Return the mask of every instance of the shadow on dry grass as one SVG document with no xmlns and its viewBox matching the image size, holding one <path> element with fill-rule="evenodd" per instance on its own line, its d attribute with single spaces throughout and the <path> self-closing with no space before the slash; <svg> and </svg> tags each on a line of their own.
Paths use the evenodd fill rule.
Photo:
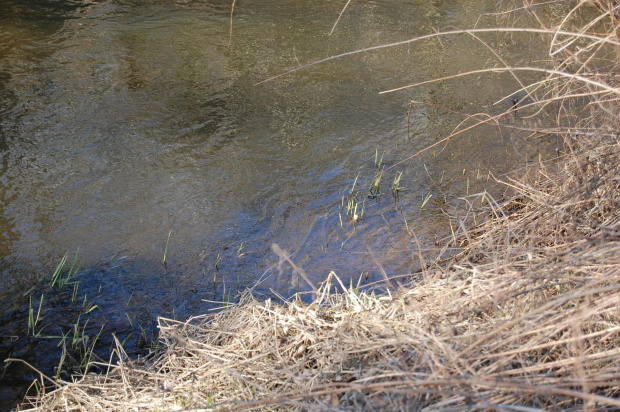
<svg viewBox="0 0 620 412">
<path fill-rule="evenodd" d="M 423 262 L 424 270 L 404 287 L 382 294 L 360 291 L 342 284 L 334 273 L 319 287 L 314 303 L 257 301 L 247 292 L 239 303 L 217 314 L 195 317 L 183 323 L 160 318 L 160 346 L 144 359 L 130 360 L 118 345 L 117 358 L 105 374 L 84 376 L 72 382 L 52 382 L 56 389 L 29 400 L 37 410 L 76 410 L 80 408 L 110 410 L 244 409 L 399 410 L 493 410 L 526 411 L 543 409 L 620 410 L 620 241 L 619 186 L 620 167 L 618 62 L 620 13 L 612 1 L 576 1 L 560 20 L 544 14 L 546 8 L 528 0 L 524 2 L 530 21 L 536 22 L 541 41 L 549 42 L 548 66 L 532 68 L 502 65 L 485 71 L 506 71 L 518 78 L 523 70 L 538 70 L 546 76 L 539 82 L 522 86 L 530 101 L 528 116 L 553 120 L 554 126 L 532 131 L 532 135 L 556 133 L 564 138 L 564 148 L 555 165 L 536 164 L 516 178 L 504 179 L 512 197 L 498 203 L 485 194 L 465 198 L 468 209 L 454 218 L 455 233 L 442 256 Z M 494 116 L 470 116 L 463 128 L 486 122 L 508 128 L 503 121 L 514 113 L 507 112 Z M 517 25 L 517 3 L 500 2 L 502 20 Z M 487 43 L 478 32 L 462 31 L 473 40 Z M 502 32 L 493 35 L 509 37 L 518 32 Z M 457 246 L 459 254 L 448 254 Z"/>
</svg>

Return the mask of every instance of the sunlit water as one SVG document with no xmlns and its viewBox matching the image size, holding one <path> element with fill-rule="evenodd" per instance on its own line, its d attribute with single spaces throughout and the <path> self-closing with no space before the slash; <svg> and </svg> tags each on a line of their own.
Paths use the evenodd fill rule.
<svg viewBox="0 0 620 412">
<path fill-rule="evenodd" d="M 404 163 L 396 164 L 448 134 L 462 118 L 447 111 L 500 113 L 510 107 L 506 102 L 494 104 L 520 87 L 506 75 L 474 76 L 381 95 L 379 91 L 499 63 L 484 45 L 465 36 L 426 41 L 334 59 L 260 84 L 268 78 L 332 55 L 407 39 L 448 27 L 470 27 L 485 13 L 495 12 L 491 1 L 370 1 L 350 4 L 329 36 L 345 1 L 243 1 L 235 6 L 231 36 L 229 1 L 128 1 L 0 2 L 0 221 L 2 356 L 27 356 L 46 343 L 25 339 L 29 298 L 44 295 L 51 314 L 41 323 L 51 335 L 72 327 L 79 308 L 50 288 L 48 280 L 65 251 L 70 261 L 78 249 L 79 299 L 98 305 L 89 323 L 126 336 L 141 327 L 153 334 L 153 320 L 159 315 L 181 317 L 206 311 L 226 294 L 231 296 L 264 278 L 254 293 L 287 296 L 311 287 L 272 251 L 272 243 L 280 246 L 316 286 L 333 270 L 345 281 L 362 277 L 364 284 L 413 271 L 418 265 L 418 244 L 427 249 L 450 230 L 442 208 L 461 195 L 486 189 L 489 169 L 498 175 L 521 166 L 554 142 L 538 142 L 484 127 Z M 517 62 L 540 54 L 529 44 L 499 44 L 488 36 L 490 45 Z M 381 184 L 382 197 L 368 198 L 368 188 L 380 158 L 386 169 Z M 355 180 L 359 215 L 365 213 L 354 229 L 345 206 Z M 389 188 L 398 172 L 403 172 L 399 202 L 393 199 Z M 493 15 L 481 17 L 480 24 L 496 25 Z M 426 101 L 428 106 L 410 106 L 410 100 Z M 64 310 L 74 315 L 58 320 Z"/>
</svg>

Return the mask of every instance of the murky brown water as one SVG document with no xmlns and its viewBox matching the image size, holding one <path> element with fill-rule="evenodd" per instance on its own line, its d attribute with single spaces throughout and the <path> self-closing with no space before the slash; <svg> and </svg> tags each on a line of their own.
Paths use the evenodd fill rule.
<svg viewBox="0 0 620 412">
<path fill-rule="evenodd" d="M 26 329 L 28 296 L 53 295 L 38 278 L 50 276 L 63 253 L 79 251 L 80 294 L 101 307 L 92 323 L 104 322 L 110 330 L 152 329 L 152 319 L 161 314 L 170 316 L 204 312 L 226 292 L 235 292 L 267 276 L 256 292 L 289 294 L 309 287 L 285 265 L 278 270 L 272 242 L 293 254 L 292 259 L 318 284 L 332 269 L 346 280 L 368 272 L 368 281 L 409 272 L 416 265 L 417 244 L 405 230 L 405 222 L 427 248 L 447 232 L 442 200 L 485 189 L 487 170 L 500 174 L 523 164 L 548 146 L 489 128 L 463 137 L 435 156 L 430 153 L 387 170 L 382 180 L 382 198 L 367 198 L 368 181 L 374 176 L 376 151 L 387 168 L 444 136 L 456 125 L 459 117 L 433 107 L 414 106 L 408 121 L 409 102 L 414 99 L 469 113 L 506 110 L 508 104 L 491 105 L 519 88 L 507 75 L 473 77 L 380 96 L 381 90 L 495 64 L 494 57 L 484 46 L 464 36 L 422 42 L 333 60 L 256 86 L 261 80 L 325 57 L 378 44 L 407 39 L 447 27 L 470 27 L 482 14 L 495 11 L 491 1 L 381 1 L 351 2 L 331 37 L 329 33 L 345 2 L 322 1 L 237 1 L 230 47 L 230 1 L 5 1 L 0 3 L 0 238 L 4 358 L 12 353 Z M 350 221 L 340 228 L 341 203 L 357 176 L 358 201 L 365 212 L 354 233 Z M 528 60 L 540 54 L 530 45 L 495 44 L 491 35 L 487 40 L 514 60 Z M 400 202 L 394 202 L 389 187 L 397 172 L 403 172 Z M 46 332 L 71 326 L 71 320 L 60 326 L 54 317 Z M 169 233 L 166 267 L 161 263 Z M 429 193 L 434 195 L 423 210 L 419 208 Z M 495 26 L 490 15 L 479 21 Z"/>
</svg>

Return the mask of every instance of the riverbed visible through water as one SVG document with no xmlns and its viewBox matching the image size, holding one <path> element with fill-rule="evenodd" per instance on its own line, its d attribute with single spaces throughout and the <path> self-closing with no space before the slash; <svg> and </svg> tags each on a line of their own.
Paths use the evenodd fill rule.
<svg viewBox="0 0 620 412">
<path fill-rule="evenodd" d="M 379 92 L 413 83 L 501 64 L 485 44 L 465 35 L 434 39 L 345 56 L 305 68 L 310 63 L 347 52 L 454 28 L 498 26 L 492 1 L 352 1 L 339 18 L 346 1 L 236 1 L 231 21 L 231 1 L 5 0 L 0 3 L 0 356 L 25 359 L 48 373 L 67 378 L 67 371 L 58 371 L 63 343 L 78 365 L 99 333 L 97 353 L 110 349 L 112 331 L 130 352 L 145 348 L 157 335 L 156 316 L 187 318 L 236 300 L 240 291 L 253 286 L 257 298 L 285 296 L 312 289 L 300 271 L 316 286 L 333 270 L 345 282 L 366 284 L 418 270 L 421 247 L 427 257 L 451 230 L 446 211 L 461 196 L 486 190 L 502 192 L 488 180 L 489 170 L 497 176 L 554 154 L 555 140 L 527 138 L 528 134 L 484 126 L 406 161 L 408 157 L 448 135 L 463 118 L 459 113 L 500 113 L 510 108 L 509 96 L 521 87 L 508 74 L 475 75 L 385 94 Z M 545 54 L 532 35 L 527 42 L 491 34 L 484 41 L 512 63 L 531 64 Z M 0 398 L 15 397 L 34 373 L 16 361 L 3 370 Z M 66 253 L 66 264 L 53 286 L 52 275 Z M 381 172 L 380 190 L 368 190 Z M 391 191 L 402 172 L 396 197 Z M 518 113 L 506 118 L 518 123 Z M 263 82 L 295 68 L 291 73 Z"/>
</svg>

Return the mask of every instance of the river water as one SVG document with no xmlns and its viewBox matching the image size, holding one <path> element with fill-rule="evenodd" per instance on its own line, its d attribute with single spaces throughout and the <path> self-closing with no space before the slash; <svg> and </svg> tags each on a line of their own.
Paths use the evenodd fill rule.
<svg viewBox="0 0 620 412">
<path fill-rule="evenodd" d="M 366 283 L 412 272 L 418 265 L 418 243 L 431 254 L 436 241 L 450 232 L 443 209 L 459 196 L 489 188 L 488 171 L 499 175 L 545 155 L 556 142 L 535 140 L 504 130 L 484 127 L 408 161 L 398 163 L 448 134 L 462 118 L 451 111 L 499 113 L 509 108 L 507 101 L 492 105 L 520 87 L 507 75 L 474 76 L 381 95 L 379 91 L 499 63 L 484 45 L 467 36 L 430 40 L 334 59 L 264 82 L 268 78 L 330 56 L 414 37 L 447 28 L 497 24 L 491 1 L 352 1 L 329 35 L 346 1 L 241 1 L 236 3 L 231 27 L 231 1 L 5 0 L 0 3 L 0 245 L 2 358 L 23 356 L 44 369 L 59 360 L 36 354 L 58 344 L 58 340 L 27 337 L 28 310 L 43 294 L 41 335 L 60 335 L 88 317 L 90 328 L 114 331 L 135 348 L 140 334 L 155 335 L 154 320 L 159 315 L 181 317 L 206 311 L 222 300 L 265 278 L 255 291 L 256 295 L 286 295 L 311 289 L 302 276 L 272 250 L 275 242 L 316 286 L 333 270 L 346 281 L 360 278 Z M 513 42 L 492 35 L 484 39 L 512 62 L 528 62 L 542 55 L 535 42 Z M 64 291 L 49 286 L 51 275 L 66 251 L 70 262 L 77 252 L 77 287 L 69 284 Z M 385 170 L 381 183 L 382 197 L 369 197 L 368 188 L 380 161 Z M 365 213 L 355 226 L 347 217 L 346 202 L 351 199 Z M 399 199 L 395 200 L 389 187 L 401 171 Z M 2 378 L 18 380 L 28 372 L 6 370 Z M 428 106 L 410 105 L 410 100 L 426 101 Z"/>
</svg>

